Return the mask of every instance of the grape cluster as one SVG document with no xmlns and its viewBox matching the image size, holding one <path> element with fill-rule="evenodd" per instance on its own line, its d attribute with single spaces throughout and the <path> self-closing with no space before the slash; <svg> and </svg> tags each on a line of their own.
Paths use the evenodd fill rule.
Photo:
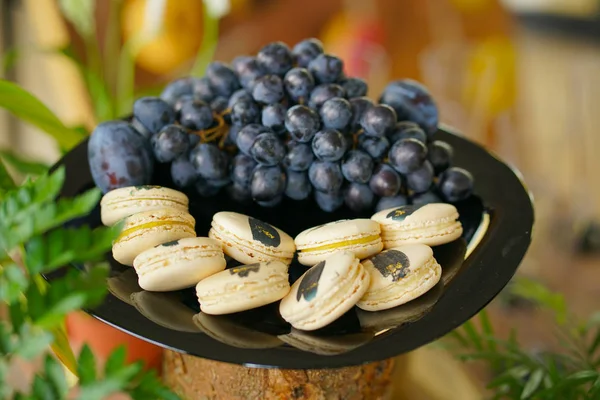
<svg viewBox="0 0 600 400">
<path fill-rule="evenodd" d="M 407 79 L 390 82 L 376 103 L 366 97 L 368 86 L 362 79 L 346 77 L 341 58 L 324 53 L 321 41 L 308 38 L 291 48 L 280 42 L 269 43 L 254 56 L 239 56 L 230 65 L 220 62 L 211 62 L 203 78 L 188 77 L 171 82 L 158 97 L 143 97 L 134 102 L 132 122 L 110 122 L 99 125 L 89 143 L 90 163 L 95 182 L 104 191 L 131 184 L 149 183 L 153 163 L 169 163 L 174 184 L 180 188 L 194 188 L 200 196 L 213 196 L 223 189 L 237 201 L 254 201 L 265 207 L 276 206 L 285 197 L 302 201 L 312 196 L 321 209 L 331 212 L 345 204 L 354 211 L 378 210 L 406 204 L 420 204 L 443 201 L 454 202 L 467 198 L 473 191 L 473 178 L 468 171 L 452 166 L 453 149 L 449 144 L 433 138 L 438 126 L 438 111 L 432 96 L 421 84 Z M 117 131 L 130 135 L 137 132 L 130 154 L 126 154 Z"/>
</svg>

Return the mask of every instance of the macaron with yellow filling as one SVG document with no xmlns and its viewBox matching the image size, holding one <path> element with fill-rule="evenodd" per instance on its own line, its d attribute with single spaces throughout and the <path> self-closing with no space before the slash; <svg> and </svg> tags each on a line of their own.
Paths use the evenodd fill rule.
<svg viewBox="0 0 600 400">
<path fill-rule="evenodd" d="M 371 277 L 368 289 L 356 305 L 360 308 L 367 311 L 377 311 L 389 309 L 406 303 L 419 297 L 428 291 L 440 281 L 442 269 L 434 257 L 432 249 L 428 246 L 419 244 L 412 244 L 386 250 L 367 260 L 363 260 L 362 264 Z"/>
<path fill-rule="evenodd" d="M 144 185 L 146 186 L 137 186 L 125 187 L 113 190 L 105 194 L 100 202 L 101 208 L 101 219 L 103 224 L 107 226 L 111 226 L 122 219 L 131 215 L 141 212 L 166 208 L 171 208 L 186 212 L 188 211 L 189 201 L 187 196 L 183 193 L 166 187 Z"/>
<path fill-rule="evenodd" d="M 379 252 L 383 249 L 383 245 L 380 235 L 380 226 L 377 222 L 367 219 L 353 219 L 351 220 L 342 220 L 329 223 L 308 229 L 298 234 L 294 240 L 298 251 L 298 259 L 301 264 L 311 266 L 316 264 L 333 254 L 339 251 L 348 251 L 354 254 L 357 258 L 362 259 L 366 258 Z"/>
<path fill-rule="evenodd" d="M 416 243 L 435 246 L 451 242 L 457 239 L 462 235 L 463 229 L 461 224 L 458 220 L 459 216 L 457 209 L 453 205 L 444 203 L 432 203 L 424 205 L 409 205 L 383 210 L 373 215 L 371 219 L 381 224 L 381 234 L 385 249 L 388 249 L 407 244 Z"/>
<path fill-rule="evenodd" d="M 258 262 L 279 261 L 289 265 L 293 259 L 296 248 L 293 239 L 285 232 L 267 223 L 249 216 L 233 212 L 218 212 L 213 217 L 209 237 L 217 240 L 222 243 L 224 253 L 242 264 L 250 264 Z"/>
<path fill-rule="evenodd" d="M 196 236 L 195 229 L 195 220 L 189 213 L 170 208 L 166 208 L 138 213 L 125 218 L 122 231 L 113 244 L 112 251 L 115 260 L 124 265 L 133 266 L 133 260 L 144 251 L 161 244 L 177 240 Z"/>
</svg>

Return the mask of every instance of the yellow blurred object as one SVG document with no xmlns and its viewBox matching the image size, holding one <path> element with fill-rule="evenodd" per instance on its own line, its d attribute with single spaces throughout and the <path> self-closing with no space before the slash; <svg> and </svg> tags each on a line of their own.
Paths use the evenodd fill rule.
<svg viewBox="0 0 600 400">
<path fill-rule="evenodd" d="M 478 11 L 486 7 L 494 4 L 496 0 L 449 0 L 455 7 L 461 11 L 466 12 Z"/>
<path fill-rule="evenodd" d="M 157 74 L 166 74 L 173 71 L 189 60 L 193 59 L 199 48 L 202 40 L 203 24 L 203 2 L 199 0 L 167 0 L 161 30 L 156 37 L 144 44 L 136 58 L 137 65 L 150 72 Z M 122 13 L 122 25 L 123 33 L 125 41 L 140 35 L 144 26 L 145 9 L 147 0 L 129 0 L 125 3 Z"/>
<path fill-rule="evenodd" d="M 513 105 L 516 97 L 516 51 L 508 38 L 500 37 L 490 37 L 476 44 L 468 56 L 466 81 L 463 94 L 465 102 L 469 108 L 475 107 L 483 110 L 491 117 L 505 111 Z"/>
</svg>

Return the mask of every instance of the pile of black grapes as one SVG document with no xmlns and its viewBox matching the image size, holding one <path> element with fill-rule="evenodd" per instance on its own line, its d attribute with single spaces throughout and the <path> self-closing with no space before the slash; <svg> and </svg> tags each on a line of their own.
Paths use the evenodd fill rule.
<svg viewBox="0 0 600 400">
<path fill-rule="evenodd" d="M 230 65 L 220 62 L 211 62 L 205 76 L 182 78 L 170 83 L 159 97 L 143 97 L 134 102 L 132 122 L 109 122 L 98 125 L 89 142 L 88 151 L 92 174 L 97 185 L 105 192 L 118 187 L 150 183 L 154 163 L 169 163 L 174 184 L 183 189 L 194 188 L 200 196 L 212 196 L 223 190 L 238 201 L 254 201 L 265 207 L 278 205 L 285 196 L 298 201 L 313 197 L 322 210 L 333 211 L 345 204 L 354 211 L 377 210 L 408 204 L 421 204 L 441 201 L 456 202 L 471 196 L 474 180 L 468 171 L 451 166 L 453 150 L 448 143 L 432 139 L 438 124 L 438 110 L 432 97 L 422 85 L 412 80 L 401 80 L 390 82 L 376 104 L 367 97 L 367 84 L 361 79 L 344 76 L 342 59 L 324 52 L 320 41 L 308 38 L 291 48 L 280 42 L 269 43 L 254 56 L 239 56 Z"/>
</svg>

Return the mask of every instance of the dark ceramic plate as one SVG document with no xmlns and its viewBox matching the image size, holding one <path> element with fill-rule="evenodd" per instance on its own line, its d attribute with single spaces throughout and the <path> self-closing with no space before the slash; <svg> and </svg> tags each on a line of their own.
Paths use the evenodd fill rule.
<svg viewBox="0 0 600 400">
<path fill-rule="evenodd" d="M 533 219 L 533 210 L 530 196 L 517 173 L 478 145 L 447 131 L 439 131 L 436 138 L 449 142 L 455 148 L 455 165 L 471 170 L 476 180 L 476 195 L 456 205 L 460 212 L 464 233 L 461 239 L 434 249 L 435 256 L 443 268 L 443 280 L 426 295 L 410 303 L 387 311 L 370 313 L 354 308 L 325 329 L 309 333 L 294 330 L 279 316 L 277 304 L 237 314 L 216 317 L 201 314 L 193 289 L 169 293 L 154 293 L 141 290 L 137 284 L 134 270 L 120 265 L 107 255 L 112 267 L 111 276 L 108 282 L 110 293 L 99 307 L 88 311 L 95 317 L 128 333 L 166 348 L 210 359 L 250 366 L 302 369 L 340 367 L 360 364 L 388 358 L 415 349 L 444 335 L 472 317 L 497 295 L 513 276 L 529 245 Z M 269 222 L 294 236 L 304 229 L 338 219 L 358 217 L 346 208 L 331 214 L 320 211 L 312 201 L 301 202 L 285 201 L 275 208 L 264 208 L 254 205 L 239 205 L 223 195 L 211 198 L 191 197 L 190 209 L 197 222 L 197 234 L 202 236 L 207 234 L 213 214 L 225 210 L 241 212 Z M 87 143 L 83 142 L 58 163 L 65 165 L 67 177 L 62 196 L 71 196 L 93 187 L 87 160 Z M 89 216 L 73 222 L 94 227 L 100 224 L 99 205 Z M 171 187 L 167 171 L 158 169 L 153 183 Z M 295 281 L 306 269 L 295 262 L 290 268 L 290 279 Z"/>
</svg>

